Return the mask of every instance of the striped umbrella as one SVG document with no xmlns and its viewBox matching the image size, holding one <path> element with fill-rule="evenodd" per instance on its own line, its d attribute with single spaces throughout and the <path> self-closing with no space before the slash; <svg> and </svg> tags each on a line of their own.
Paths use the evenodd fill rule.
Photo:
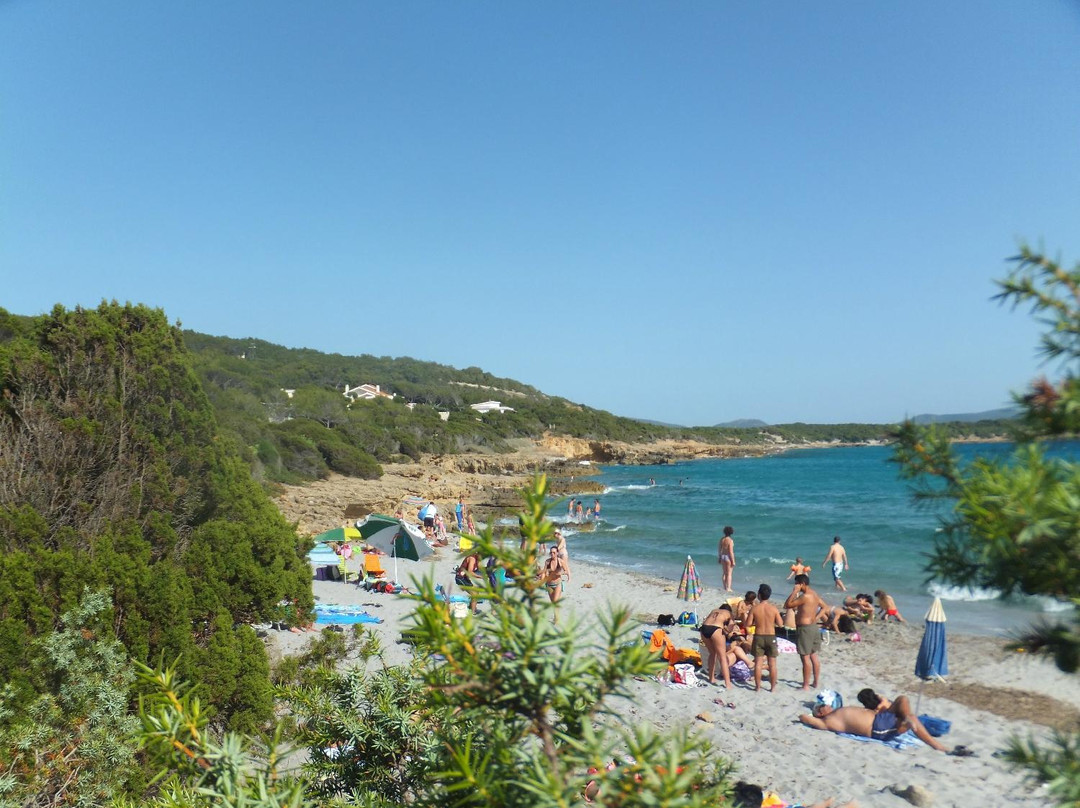
<svg viewBox="0 0 1080 808">
<path fill-rule="evenodd" d="M 702 588 L 692 557 L 688 555 L 682 576 L 679 584 L 678 595 L 680 599 L 697 601 L 701 598 Z"/>
</svg>

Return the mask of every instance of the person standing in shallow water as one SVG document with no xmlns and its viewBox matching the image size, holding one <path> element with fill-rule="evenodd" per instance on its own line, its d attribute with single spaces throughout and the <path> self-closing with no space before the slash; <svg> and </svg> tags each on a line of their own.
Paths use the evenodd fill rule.
<svg viewBox="0 0 1080 808">
<path fill-rule="evenodd" d="M 836 536 L 830 549 L 822 565 L 823 566 L 831 562 L 835 588 L 841 591 L 847 591 L 845 586 L 841 579 L 843 572 L 849 569 L 848 561 L 845 549 L 841 543 L 840 537 Z"/>
<path fill-rule="evenodd" d="M 735 556 L 733 536 L 734 528 L 726 525 L 723 529 L 723 534 L 718 547 L 718 561 L 722 569 L 722 585 L 725 592 L 733 592 L 732 585 L 733 570 L 735 566 Z"/>
</svg>

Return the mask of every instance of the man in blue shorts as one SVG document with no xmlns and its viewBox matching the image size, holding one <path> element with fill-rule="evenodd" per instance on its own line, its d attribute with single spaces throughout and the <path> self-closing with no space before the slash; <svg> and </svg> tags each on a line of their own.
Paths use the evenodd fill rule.
<svg viewBox="0 0 1080 808">
<path fill-rule="evenodd" d="M 845 549 L 841 543 L 840 537 L 836 536 L 830 549 L 822 565 L 822 567 L 831 562 L 835 588 L 842 591 L 846 591 L 846 587 L 841 580 L 841 576 L 845 570 L 849 569 L 848 561 Z"/>
<path fill-rule="evenodd" d="M 857 695 L 862 707 L 846 707 L 834 708 L 826 704 L 816 704 L 811 715 L 800 715 L 800 722 L 813 728 L 862 736 L 879 740 L 889 740 L 909 730 L 930 747 L 940 752 L 948 752 L 947 748 L 933 738 L 912 711 L 907 696 L 900 696 L 893 702 L 878 696 L 873 690 L 866 688 Z"/>
</svg>

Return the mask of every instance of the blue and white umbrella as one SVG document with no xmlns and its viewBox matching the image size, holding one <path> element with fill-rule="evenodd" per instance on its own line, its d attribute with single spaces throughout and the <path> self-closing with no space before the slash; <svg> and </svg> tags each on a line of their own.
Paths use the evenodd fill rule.
<svg viewBox="0 0 1080 808">
<path fill-rule="evenodd" d="M 935 598 L 925 618 L 925 628 L 915 667 L 915 675 L 923 679 L 937 679 L 943 681 L 948 674 L 948 668 L 945 624 L 946 618 L 939 598 Z"/>
</svg>

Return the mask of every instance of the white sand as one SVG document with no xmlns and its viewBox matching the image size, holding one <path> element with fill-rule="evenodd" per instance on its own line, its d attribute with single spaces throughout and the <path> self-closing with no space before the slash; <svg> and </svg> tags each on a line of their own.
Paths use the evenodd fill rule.
<svg viewBox="0 0 1080 808">
<path fill-rule="evenodd" d="M 949 635 L 950 685 L 927 687 L 919 711 L 952 721 L 952 731 L 940 740 L 950 748 L 961 743 L 977 752 L 974 758 L 954 758 L 924 746 L 898 751 L 875 743 L 862 743 L 798 725 L 796 716 L 808 710 L 813 695 L 799 691 L 802 670 L 797 655 L 780 654 L 778 692 L 754 692 L 750 686 L 673 689 L 652 681 L 630 682 L 634 700 L 619 707 L 628 722 L 649 722 L 662 729 L 691 724 L 738 766 L 737 777 L 777 791 L 786 801 L 808 803 L 831 796 L 855 801 L 864 808 L 902 808 L 910 803 L 882 789 L 913 784 L 929 789 L 938 808 L 984 806 L 1044 806 L 1047 800 L 992 754 L 1013 734 L 1045 736 L 1046 726 L 1005 716 L 1033 693 L 1057 699 L 1051 710 L 1062 715 L 1080 706 L 1080 680 L 1059 673 L 1050 663 L 1019 654 L 1006 654 L 995 639 Z M 915 701 L 921 684 L 912 671 L 922 631 L 921 618 L 916 624 L 867 626 L 861 643 L 844 642 L 836 634 L 822 652 L 822 686 L 839 691 L 848 705 L 857 705 L 856 692 L 869 686 L 888 698 L 905 692 Z M 627 604 L 635 614 L 679 613 L 688 608 L 702 615 L 723 600 L 722 594 L 707 590 L 703 599 L 691 605 L 675 597 L 676 582 L 654 580 L 611 568 L 574 562 L 563 605 L 564 614 L 588 618 L 609 603 Z M 366 592 L 354 584 L 314 581 L 314 593 L 321 603 L 372 604 L 367 611 L 385 621 L 370 627 L 384 639 L 389 664 L 405 663 L 411 650 L 398 642 L 403 620 L 414 604 L 402 597 Z M 399 561 L 399 578 L 405 583 L 430 569 L 445 587 L 452 585 L 456 554 L 444 548 L 433 562 Z M 310 635 L 271 631 L 268 638 L 272 653 L 294 653 Z M 689 626 L 669 629 L 678 646 L 697 646 L 697 634 Z M 713 704 L 716 698 L 735 703 L 735 710 Z M 985 696 L 976 690 L 977 684 L 994 688 Z M 694 719 L 702 712 L 710 713 L 711 723 Z M 788 592 L 779 590 L 773 599 L 782 599 Z"/>
</svg>

